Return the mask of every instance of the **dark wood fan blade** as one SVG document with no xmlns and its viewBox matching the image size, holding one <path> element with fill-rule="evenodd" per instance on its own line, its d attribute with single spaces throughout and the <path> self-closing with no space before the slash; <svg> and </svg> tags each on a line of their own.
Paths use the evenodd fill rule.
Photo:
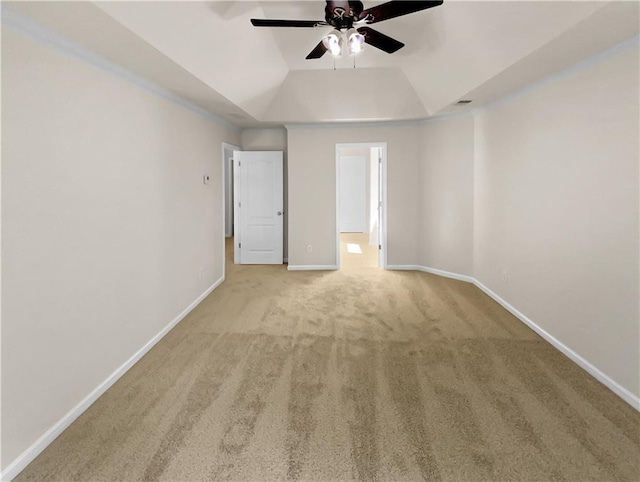
<svg viewBox="0 0 640 482">
<path fill-rule="evenodd" d="M 306 57 L 306 59 L 317 59 L 323 56 L 327 49 L 324 45 L 322 41 L 320 41 L 317 45 Z"/>
<path fill-rule="evenodd" d="M 364 41 L 368 44 L 390 54 L 395 52 L 405 46 L 405 44 L 375 30 L 368 27 L 361 27 L 356 30 L 364 36 Z"/>
<path fill-rule="evenodd" d="M 390 1 L 362 11 L 359 16 L 359 20 L 365 20 L 367 24 L 375 23 L 427 9 L 441 5 L 444 2 L 441 0 L 434 1 Z"/>
<path fill-rule="evenodd" d="M 328 25 L 325 21 L 303 20 L 285 20 L 263 19 L 251 19 L 252 25 L 258 27 L 309 27 L 324 26 Z"/>
</svg>

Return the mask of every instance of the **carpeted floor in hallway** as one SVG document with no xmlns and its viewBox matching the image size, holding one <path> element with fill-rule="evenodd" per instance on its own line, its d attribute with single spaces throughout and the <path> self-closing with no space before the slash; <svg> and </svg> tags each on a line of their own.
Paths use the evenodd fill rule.
<svg viewBox="0 0 640 482">
<path fill-rule="evenodd" d="M 451 480 L 455 481 L 640 480 L 640 415 L 471 284 L 422 273 L 385 271 L 371 263 L 343 257 L 343 270 L 335 272 L 288 272 L 285 266 L 233 266 L 229 243 L 226 280 L 18 476 L 16 480 L 109 481 L 161 480 L 180 481 L 229 480 Z"/>
</svg>

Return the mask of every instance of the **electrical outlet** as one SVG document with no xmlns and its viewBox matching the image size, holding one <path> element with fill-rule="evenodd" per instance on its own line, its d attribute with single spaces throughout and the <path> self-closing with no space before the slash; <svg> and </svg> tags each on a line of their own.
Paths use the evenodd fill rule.
<svg viewBox="0 0 640 482">
<path fill-rule="evenodd" d="M 209 184 L 210 180 L 210 176 L 208 175 L 203 175 L 203 183 L 206 184 L 204 185 Z"/>
<path fill-rule="evenodd" d="M 509 274 L 508 273 L 507 269 L 503 269 L 502 276 L 502 278 L 504 283 L 508 283 Z"/>
<path fill-rule="evenodd" d="M 200 267 L 198 273 L 198 277 L 201 278 L 202 278 L 204 268 L 202 267 Z"/>
<path fill-rule="evenodd" d="M 308 245 L 307 248 L 307 252 L 310 252 L 308 253 L 312 252 L 312 245 Z"/>
</svg>

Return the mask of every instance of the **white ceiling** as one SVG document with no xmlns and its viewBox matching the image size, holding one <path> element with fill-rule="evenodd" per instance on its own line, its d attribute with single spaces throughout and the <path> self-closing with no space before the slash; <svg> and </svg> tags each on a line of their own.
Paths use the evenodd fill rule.
<svg viewBox="0 0 640 482">
<path fill-rule="evenodd" d="M 223 2 L 112 2 L 80 3 L 50 2 L 9 3 L 12 9 L 138 73 L 240 126 L 347 121 L 404 120 L 444 114 L 484 105 L 556 71 L 602 51 L 638 33 L 639 6 L 638 2 L 606 1 L 446 1 L 442 6 L 376 24 L 372 27 L 407 44 L 392 56 L 369 46 L 356 57 L 356 69 L 351 58 L 334 60 L 328 55 L 313 61 L 304 58 L 330 28 L 303 29 L 289 28 L 257 28 L 250 25 L 249 18 L 324 19 L 324 1 Z M 458 99 L 470 97 L 475 101 L 466 107 L 451 107 Z M 365 1 L 366 8 L 382 2 Z"/>
</svg>

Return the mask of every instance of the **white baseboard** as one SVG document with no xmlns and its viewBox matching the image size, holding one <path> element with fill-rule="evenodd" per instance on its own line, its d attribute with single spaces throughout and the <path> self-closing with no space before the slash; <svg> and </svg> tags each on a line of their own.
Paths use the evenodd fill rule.
<svg viewBox="0 0 640 482">
<path fill-rule="evenodd" d="M 105 380 L 65 415 L 28 448 L 6 467 L 0 474 L 0 481 L 10 481 L 15 477 L 84 412 L 156 344 L 174 327 L 183 319 L 216 288 L 225 280 L 224 275 L 212 285 L 157 334 Z"/>
<path fill-rule="evenodd" d="M 336 270 L 339 268 L 335 265 L 288 265 L 287 269 L 291 271 L 296 271 L 301 270 L 299 271 L 314 270 Z"/>
<path fill-rule="evenodd" d="M 420 267 L 420 271 L 426 272 L 432 274 L 444 277 L 462 281 L 470 283 L 474 283 L 475 279 L 472 277 L 467 275 L 463 275 L 442 270 L 433 268 L 424 267 Z"/>
<path fill-rule="evenodd" d="M 479 281 L 474 279 L 474 284 L 486 294 L 497 302 L 517 318 L 524 323 L 553 346 L 603 384 L 636 410 L 640 411 L 640 398 L 619 384 L 567 346 L 561 342 L 548 332 L 539 326 Z"/>
<path fill-rule="evenodd" d="M 386 268 L 388 270 L 403 270 L 416 271 L 420 271 L 420 266 L 416 265 L 387 265 Z"/>
<path fill-rule="evenodd" d="M 393 270 L 412 270 L 424 272 L 444 277 L 467 282 L 472 283 L 475 281 L 473 277 L 459 274 L 438 269 L 417 265 L 389 265 L 386 269 Z"/>
<path fill-rule="evenodd" d="M 412 270 L 425 272 L 445 277 L 472 283 L 502 306 L 522 322 L 528 326 L 544 339 L 592 376 L 612 391 L 635 409 L 640 411 L 640 398 L 619 384 L 574 351 L 565 345 L 499 296 L 479 281 L 473 277 L 422 266 L 418 265 L 389 265 L 386 269 L 395 270 Z"/>
<path fill-rule="evenodd" d="M 158 342 L 178 323 L 218 286 L 225 280 L 223 276 L 202 294 L 171 322 L 75 407 L 10 464 L 0 475 L 0 481 L 10 481 L 17 475 L 60 434 Z M 416 265 L 390 265 L 386 268 L 393 270 L 410 270 L 421 271 L 473 283 L 481 290 L 533 330 L 553 346 L 612 391 L 633 408 L 640 411 L 640 398 L 622 386 L 539 326 L 475 278 L 468 276 Z M 337 265 L 299 265 L 288 266 L 288 270 L 337 270 Z"/>
</svg>

